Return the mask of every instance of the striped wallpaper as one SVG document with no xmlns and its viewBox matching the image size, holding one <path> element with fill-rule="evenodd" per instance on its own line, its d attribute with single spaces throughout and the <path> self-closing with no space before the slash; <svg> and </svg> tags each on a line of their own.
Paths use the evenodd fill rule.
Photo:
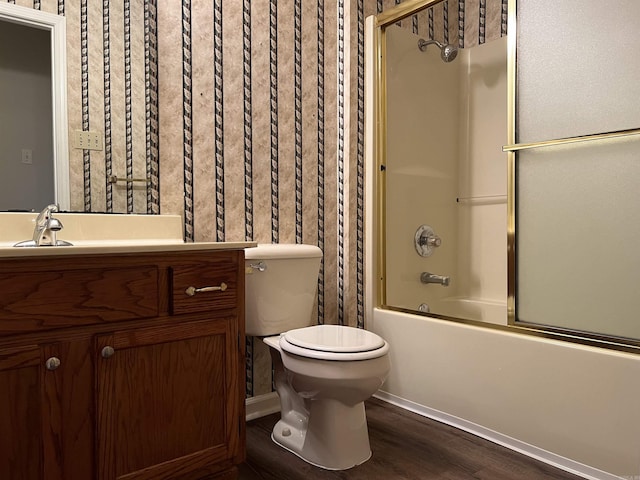
<svg viewBox="0 0 640 480">
<path fill-rule="evenodd" d="M 67 25 L 68 99 L 69 130 L 98 130 L 105 136 L 104 151 L 70 150 L 72 209 L 88 211 L 174 213 L 184 217 L 184 236 L 189 241 L 246 241 L 317 244 L 325 252 L 318 283 L 317 322 L 364 326 L 364 18 L 397 5 L 397 0 L 338 0 L 334 1 L 220 0 L 124 0 L 119 2 L 79 0 L 17 0 L 9 2 L 66 16 Z M 506 33 L 506 0 L 448 0 L 401 23 L 418 34 L 470 47 Z M 247 394 L 254 395 L 271 391 L 270 359 L 264 343 L 248 338 Z M 108 175 L 150 178 L 150 184 L 107 184 Z"/>
</svg>

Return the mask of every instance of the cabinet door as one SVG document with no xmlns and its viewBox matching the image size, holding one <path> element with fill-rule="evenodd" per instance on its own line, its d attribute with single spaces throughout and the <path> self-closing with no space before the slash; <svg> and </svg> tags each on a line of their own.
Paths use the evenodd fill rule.
<svg viewBox="0 0 640 480">
<path fill-rule="evenodd" d="M 239 419 L 241 412 L 238 381 L 239 375 L 237 317 L 228 317 L 204 321 L 193 321 L 167 326 L 118 331 L 97 337 L 96 343 L 98 358 L 96 362 L 97 396 L 97 437 L 98 447 L 97 468 L 99 480 L 196 479 L 232 466 L 231 461 L 240 450 L 239 437 Z"/>
<path fill-rule="evenodd" d="M 92 479 L 94 467 L 93 390 L 93 370 L 92 339 L 87 337 L 43 346 L 41 359 L 43 367 L 44 377 L 43 386 L 44 390 L 45 408 L 43 412 L 44 438 L 44 462 L 45 479 L 82 480 Z M 59 359 L 59 367 L 47 363 L 56 358 Z M 60 477 L 50 475 L 55 471 L 60 471 Z"/>
<path fill-rule="evenodd" d="M 89 341 L 78 341 L 41 345 L 30 345 L 0 349 L 0 479 L 23 480 L 85 480 L 91 477 L 93 466 L 93 432 L 90 420 L 92 412 L 91 393 L 91 360 L 88 354 L 90 345 Z"/>
<path fill-rule="evenodd" d="M 8 478 L 18 480 L 43 479 L 42 470 L 42 439 L 43 435 L 41 419 L 42 405 L 40 359 L 40 349 L 37 345 L 17 348 L 0 350 L 0 478 Z"/>
</svg>

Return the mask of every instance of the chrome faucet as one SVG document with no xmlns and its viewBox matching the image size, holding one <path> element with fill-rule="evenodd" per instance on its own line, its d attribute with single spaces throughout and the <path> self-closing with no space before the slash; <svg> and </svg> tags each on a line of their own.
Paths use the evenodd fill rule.
<svg viewBox="0 0 640 480">
<path fill-rule="evenodd" d="M 429 283 L 439 284 L 445 286 L 449 286 L 450 277 L 433 274 L 429 272 L 423 272 L 420 277 L 421 282 L 425 284 L 431 284 Z"/>
<path fill-rule="evenodd" d="M 56 241 L 57 232 L 63 229 L 63 224 L 56 218 L 53 217 L 53 213 L 58 212 L 58 205 L 52 204 L 47 206 L 40 212 L 35 221 L 35 225 L 33 239 L 32 239 L 36 246 L 51 245 L 55 246 L 57 242 Z"/>
<path fill-rule="evenodd" d="M 70 246 L 72 244 L 63 240 L 57 240 L 57 232 L 62 230 L 63 226 L 59 219 L 53 217 L 53 213 L 58 212 L 58 205 L 52 204 L 46 207 L 40 212 L 35 221 L 34 231 L 32 240 L 22 241 L 13 246 L 20 247 L 58 246 Z"/>
</svg>

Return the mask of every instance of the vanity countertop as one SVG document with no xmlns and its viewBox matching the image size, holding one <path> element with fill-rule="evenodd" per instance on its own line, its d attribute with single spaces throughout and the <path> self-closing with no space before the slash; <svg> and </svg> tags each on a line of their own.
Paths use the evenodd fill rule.
<svg viewBox="0 0 640 480">
<path fill-rule="evenodd" d="M 88 241 L 70 246 L 46 247 L 16 247 L 0 244 L 0 258 L 28 258 L 40 256 L 94 255 L 107 254 L 119 254 L 161 252 L 188 252 L 208 250 L 212 251 L 251 248 L 256 246 L 257 242 L 195 242 L 139 241 L 120 240 L 107 242 L 93 241 Z"/>
<path fill-rule="evenodd" d="M 14 213 L 0 212 L 0 258 L 21 258 L 82 255 L 127 254 L 161 252 L 185 252 L 227 250 L 255 247 L 257 242 L 183 242 L 183 222 L 179 215 L 158 215 L 71 213 L 55 213 L 55 217 L 63 223 L 64 228 L 58 232 L 57 238 L 72 243 L 72 246 L 13 247 L 16 242 L 30 239 L 33 235 L 36 213 Z"/>
</svg>

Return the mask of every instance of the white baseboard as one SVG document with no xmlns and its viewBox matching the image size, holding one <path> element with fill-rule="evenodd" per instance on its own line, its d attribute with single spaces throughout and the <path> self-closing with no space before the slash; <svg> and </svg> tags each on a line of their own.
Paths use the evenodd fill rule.
<svg viewBox="0 0 640 480">
<path fill-rule="evenodd" d="M 246 421 L 251 420 L 275 413 L 280 411 L 280 401 L 276 392 L 272 392 L 254 397 L 247 398 L 245 402 L 246 406 Z"/>
<path fill-rule="evenodd" d="M 383 391 L 378 391 L 374 397 L 420 415 L 454 427 L 470 433 L 517 452 L 573 474 L 577 475 L 589 480 L 621 480 L 621 477 L 611 474 L 542 449 L 460 418 L 413 402 Z"/>
</svg>

